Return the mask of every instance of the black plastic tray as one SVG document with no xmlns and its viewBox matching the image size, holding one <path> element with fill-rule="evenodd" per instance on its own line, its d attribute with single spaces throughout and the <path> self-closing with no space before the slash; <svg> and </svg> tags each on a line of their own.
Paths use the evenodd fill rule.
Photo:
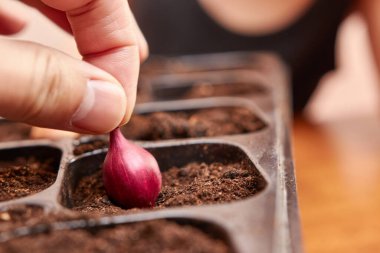
<svg viewBox="0 0 380 253">
<path fill-rule="evenodd" d="M 91 221 L 69 221 L 52 224 L 49 229 L 64 229 L 85 228 L 160 219 L 168 219 L 200 227 L 213 227 L 215 233 L 231 247 L 231 252 L 241 253 L 264 252 L 302 252 L 296 191 L 295 179 L 291 154 L 289 126 L 291 117 L 288 84 L 288 75 L 286 69 L 275 56 L 265 53 L 248 53 L 242 52 L 210 55 L 188 56 L 173 58 L 152 58 L 143 68 L 139 87 L 147 96 L 136 105 L 135 113 L 144 114 L 159 111 L 181 111 L 220 107 L 244 107 L 250 109 L 266 126 L 258 131 L 236 135 L 138 142 L 154 154 L 162 170 L 171 166 L 179 166 L 194 161 L 236 161 L 247 159 L 260 176 L 258 184 L 259 193 L 246 199 L 224 204 L 170 208 L 159 210 L 145 210 L 140 213 L 105 217 Z M 44 140 L 26 140 L 0 143 L 0 160 L 25 155 L 47 156 L 55 158 L 58 172 L 55 183 L 46 189 L 33 195 L 0 203 L 0 210 L 18 204 L 41 205 L 46 211 L 70 210 L 71 204 L 72 188 L 80 177 L 98 170 L 104 159 L 107 149 L 100 149 L 77 156 L 72 153 L 76 145 L 98 139 L 108 140 L 106 136 L 95 137 L 87 136 L 79 140 L 65 139 L 56 141 Z M 248 84 L 253 86 L 252 92 L 240 94 L 183 99 L 182 95 L 192 87 L 198 85 L 225 85 L 229 83 Z M 16 231 L 0 233 L 0 241 L 5 241 L 20 236 L 36 233 L 36 230 L 24 228 Z M 37 232 L 45 231 L 42 226 Z"/>
</svg>

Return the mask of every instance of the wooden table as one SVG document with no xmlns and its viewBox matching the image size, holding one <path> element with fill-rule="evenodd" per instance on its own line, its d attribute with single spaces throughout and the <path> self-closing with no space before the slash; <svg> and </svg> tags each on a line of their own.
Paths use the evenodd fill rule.
<svg viewBox="0 0 380 253">
<path fill-rule="evenodd" d="M 293 141 L 296 172 L 305 252 L 314 253 L 364 252 L 362 253 L 380 252 L 380 120 L 374 119 L 350 120 L 351 121 L 314 126 L 301 119 L 296 119 L 294 125 L 294 136 Z"/>
</svg>

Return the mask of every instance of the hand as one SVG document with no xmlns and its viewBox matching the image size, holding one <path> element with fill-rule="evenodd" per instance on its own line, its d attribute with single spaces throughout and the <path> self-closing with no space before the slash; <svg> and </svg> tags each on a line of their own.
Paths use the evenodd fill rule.
<svg viewBox="0 0 380 253">
<path fill-rule="evenodd" d="M 64 29 L 74 35 L 79 51 L 83 57 L 84 61 L 77 60 L 58 51 L 34 43 L 17 41 L 0 38 L 0 53 L 1 57 L 0 72 L 0 116 L 13 120 L 21 121 L 39 126 L 74 131 L 84 133 L 105 133 L 128 121 L 133 110 L 136 94 L 136 90 L 140 61 L 146 57 L 148 52 L 147 45 L 135 22 L 126 0 L 46 0 L 42 2 L 35 0 L 26 0 L 25 3 L 38 9 Z M 0 34 L 11 34 L 19 31 L 25 25 L 24 21 L 9 10 L 0 5 Z"/>
</svg>

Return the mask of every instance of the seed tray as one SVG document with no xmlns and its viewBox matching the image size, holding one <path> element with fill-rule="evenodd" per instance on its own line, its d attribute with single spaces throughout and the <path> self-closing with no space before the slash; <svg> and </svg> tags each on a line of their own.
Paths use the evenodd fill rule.
<svg viewBox="0 0 380 253">
<path fill-rule="evenodd" d="M 155 57 L 144 65 L 139 88 L 140 96 L 144 98 L 138 102 L 134 113 L 142 116 L 154 113 L 186 112 L 212 108 L 240 107 L 248 110 L 257 117 L 261 127 L 251 131 L 231 134 L 220 134 L 213 136 L 202 134 L 193 138 L 176 137 L 167 139 L 143 140 L 136 139 L 137 143 L 150 151 L 156 158 L 163 173 L 174 167 L 181 168 L 187 164 L 196 162 L 209 164 L 215 162 L 222 164 L 238 163 L 243 161 L 248 170 L 255 175 L 255 193 L 238 200 L 230 200 L 162 208 L 120 211 L 112 215 L 98 211 L 96 216 L 76 215 L 73 199 L 79 181 L 99 171 L 107 151 L 107 136 L 84 136 L 79 139 L 7 141 L 0 143 L 0 162 L 12 161 L 17 157 L 33 157 L 37 159 L 48 159 L 56 174 L 56 178 L 53 184 L 33 194 L 10 200 L 0 202 L 0 208 L 6 215 L 0 212 L 0 220 L 10 219 L 6 210 L 19 206 L 43 208 L 44 212 L 50 214 L 74 214 L 74 218 L 54 219 L 44 223 L 23 221 L 20 227 L 12 227 L 0 233 L 0 243 L 5 244 L 11 241 L 64 230 L 100 231 L 112 227 L 129 226 L 150 221 L 166 221 L 186 227 L 191 226 L 203 232 L 214 239 L 223 242 L 228 252 L 240 253 L 263 252 L 302 252 L 295 180 L 290 147 L 289 125 L 291 116 L 288 89 L 288 77 L 286 69 L 276 57 L 267 53 L 252 53 L 242 52 L 169 58 Z M 230 85 L 243 84 L 242 92 L 229 91 L 226 95 L 216 89 Z M 85 146 L 96 143 L 92 149 Z M 247 89 L 247 85 L 251 85 L 253 89 Z M 77 148 L 82 146 L 81 153 Z"/>
</svg>

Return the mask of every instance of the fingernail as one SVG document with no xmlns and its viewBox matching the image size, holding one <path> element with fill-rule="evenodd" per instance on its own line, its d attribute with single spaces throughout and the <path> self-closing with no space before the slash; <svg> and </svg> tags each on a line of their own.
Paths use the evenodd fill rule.
<svg viewBox="0 0 380 253">
<path fill-rule="evenodd" d="M 98 80 L 89 80 L 87 83 L 87 87 L 86 92 L 80 105 L 76 112 L 72 115 L 71 124 L 74 128 L 96 133 L 103 133 L 108 132 L 117 127 L 125 115 L 126 107 L 126 101 L 125 94 L 121 86 L 116 84 Z"/>
</svg>

